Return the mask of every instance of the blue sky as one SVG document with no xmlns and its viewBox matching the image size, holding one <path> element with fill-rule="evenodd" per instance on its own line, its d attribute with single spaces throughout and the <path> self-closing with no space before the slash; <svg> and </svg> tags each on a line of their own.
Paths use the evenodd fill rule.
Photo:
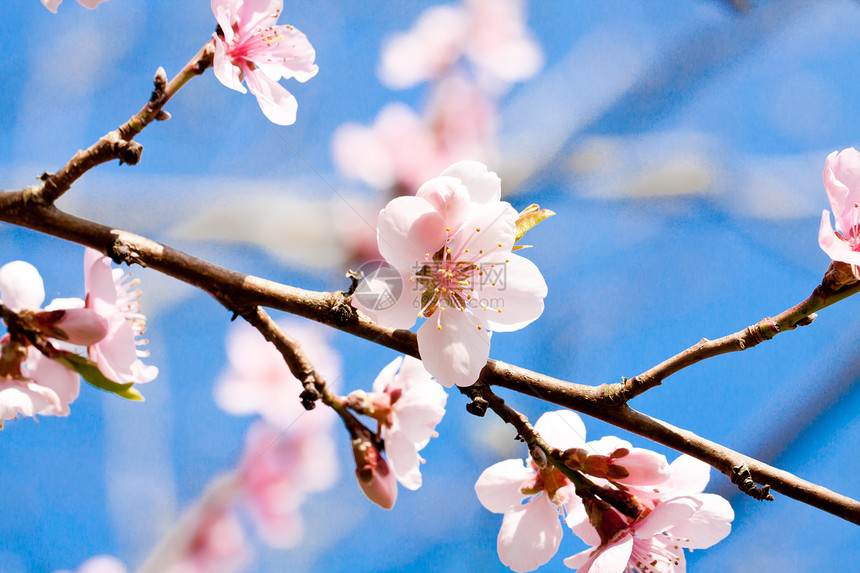
<svg viewBox="0 0 860 573">
<path fill-rule="evenodd" d="M 806 299 L 829 264 L 816 239 L 821 209 L 828 208 L 820 177 L 827 153 L 858 144 L 857 91 L 860 5 L 850 0 L 759 2 L 742 15 L 721 1 L 559 2 L 532 0 L 528 22 L 546 52 L 545 72 L 513 90 L 502 100 L 499 171 L 508 200 L 519 209 L 535 201 L 559 214 L 530 233 L 528 255 L 543 271 L 550 289 L 543 318 L 520 332 L 494 335 L 492 357 L 579 383 L 600 384 L 635 375 L 700 340 L 734 332 Z M 301 105 L 295 126 L 274 127 L 262 117 L 254 99 L 224 88 L 210 73 L 192 81 L 168 106 L 172 120 L 150 126 L 138 139 L 146 148 L 139 166 L 104 165 L 83 177 L 58 207 L 154 238 L 231 268 L 310 289 L 344 289 L 343 272 L 331 252 L 324 213 L 339 201 L 372 201 L 375 192 L 337 174 L 330 155 L 331 133 L 345 121 L 370 123 L 384 104 L 398 100 L 419 108 L 426 94 L 419 88 L 394 93 L 380 85 L 375 73 L 383 37 L 408 28 L 428 2 L 286 2 L 283 19 L 306 33 L 316 50 L 320 74 L 305 84 L 288 83 Z M 142 283 L 151 357 L 162 375 L 145 389 L 146 403 L 129 404 L 85 386 L 67 418 L 9 423 L 3 432 L 0 573 L 72 569 L 95 553 L 114 553 L 133 568 L 212 477 L 237 463 L 250 418 L 229 417 L 215 406 L 210 388 L 225 364 L 224 343 L 230 316 L 209 297 L 147 270 L 133 270 Z M 36 0 L 23 0 L 8 6 L 0 27 L 6 88 L 0 92 L 0 188 L 20 189 L 138 111 L 159 65 L 173 75 L 209 37 L 215 25 L 208 2 L 111 0 L 92 12 L 69 0 L 53 15 Z M 860 497 L 855 458 L 860 442 L 857 345 L 860 301 L 849 300 L 822 312 L 814 323 L 747 352 L 718 357 L 679 373 L 632 403 L 633 407 L 850 496 Z M 342 476 L 333 490 L 315 496 L 304 507 L 306 545 L 288 552 L 261 549 L 255 570 L 408 571 L 504 570 L 494 549 L 501 518 L 481 508 L 471 487 L 482 470 L 498 460 L 526 455 L 510 427 L 466 414 L 462 397 L 454 393 L 436 439 L 424 451 L 424 488 L 401 493 L 394 511 L 386 512 L 366 502 L 353 481 L 346 433 L 341 434 Z M 728 481 L 713 471 L 710 490 L 730 496 L 737 515 L 733 534 L 717 546 L 689 557 L 692 571 L 834 571 L 860 559 L 858 528 L 780 495 L 766 505 L 736 495 Z M 0 261 L 29 260 L 41 270 L 49 296 L 82 296 L 82 247 L 2 224 Z M 366 388 L 394 353 L 332 331 L 331 342 L 344 357 L 343 389 Z M 222 218 L 240 203 L 251 220 L 275 220 L 272 237 L 236 242 L 235 222 Z M 615 433 L 647 448 L 650 443 L 586 418 L 589 437 Z M 503 395 L 535 420 L 548 406 L 523 397 Z M 582 548 L 570 534 L 547 570 L 562 570 L 561 559 Z"/>
</svg>

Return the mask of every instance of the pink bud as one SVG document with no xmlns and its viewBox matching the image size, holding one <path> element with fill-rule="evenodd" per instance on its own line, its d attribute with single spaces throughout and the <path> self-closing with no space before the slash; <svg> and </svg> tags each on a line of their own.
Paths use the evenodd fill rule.
<svg viewBox="0 0 860 573">
<path fill-rule="evenodd" d="M 83 308 L 72 308 L 38 312 L 34 318 L 50 337 L 61 339 L 77 345 L 88 346 L 96 343 L 104 339 L 108 331 L 107 321 L 92 310 Z"/>
<path fill-rule="evenodd" d="M 387 463 L 376 446 L 370 440 L 358 437 L 352 440 L 352 446 L 357 468 L 356 475 L 360 487 L 368 499 L 385 509 L 393 508 L 397 495 L 397 482 Z"/>
</svg>

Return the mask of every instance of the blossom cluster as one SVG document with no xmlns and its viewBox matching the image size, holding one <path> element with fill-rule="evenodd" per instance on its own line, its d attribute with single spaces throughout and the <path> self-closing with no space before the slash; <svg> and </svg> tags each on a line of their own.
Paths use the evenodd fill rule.
<svg viewBox="0 0 860 573">
<path fill-rule="evenodd" d="M 685 570 L 683 549 L 707 548 L 729 535 L 734 514 L 728 502 L 720 496 L 702 493 L 709 479 L 710 466 L 684 454 L 669 465 L 664 456 L 639 448 L 612 436 L 589 442 L 585 442 L 585 426 L 577 415 L 569 411 L 545 413 L 533 427 L 552 447 L 566 452 L 567 463 L 589 475 L 595 491 L 573 484 L 557 466 L 544 460 L 508 460 L 495 464 L 483 472 L 474 486 L 478 499 L 487 509 L 504 515 L 498 539 L 498 553 L 502 562 L 516 572 L 531 571 L 548 562 L 556 554 L 563 532 L 559 517 L 586 543 L 594 547 L 565 559 L 565 565 L 582 573 L 620 573 L 631 571 L 678 573 Z M 623 514 L 610 504 L 594 495 L 594 491 L 605 492 L 607 487 L 616 492 L 626 505 L 635 509 L 635 517 Z"/>
<path fill-rule="evenodd" d="M 141 399 L 133 384 L 149 382 L 157 376 L 158 369 L 140 361 L 149 354 L 137 347 L 146 342 L 138 337 L 144 332 L 145 318 L 139 311 L 137 283 L 119 269 L 112 269 L 108 258 L 92 249 L 86 249 L 84 259 L 86 299 L 71 298 L 55 299 L 42 310 L 45 294 L 44 284 L 37 269 L 25 261 L 12 261 L 0 267 L 0 304 L 8 331 L 0 340 L 0 423 L 18 416 L 31 417 L 39 415 L 65 416 L 69 414 L 69 406 L 79 395 L 79 374 L 93 385 L 131 399 Z M 76 347 L 86 347 L 88 359 L 76 353 Z"/>
</svg>

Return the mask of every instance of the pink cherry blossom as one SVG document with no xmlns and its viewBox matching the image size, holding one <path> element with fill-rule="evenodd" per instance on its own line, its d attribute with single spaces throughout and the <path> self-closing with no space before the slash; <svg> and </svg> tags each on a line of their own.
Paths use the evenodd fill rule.
<svg viewBox="0 0 860 573">
<path fill-rule="evenodd" d="M 86 291 L 86 308 L 93 311 L 107 321 L 108 332 L 104 339 L 88 347 L 89 356 L 105 377 L 119 383 L 147 383 L 158 375 L 158 367 L 144 364 L 139 358 L 148 356 L 148 352 L 137 349 L 147 341 L 137 339 L 145 331 L 145 318 L 139 311 L 139 292 L 136 288 L 137 282 L 121 270 L 111 268 L 110 259 L 97 251 L 87 247 L 84 258 L 84 268 Z"/>
<path fill-rule="evenodd" d="M 373 392 L 369 394 L 359 391 L 353 392 L 349 398 L 360 400 L 367 405 L 365 411 L 380 421 L 380 432 L 385 444 L 387 460 L 397 481 L 407 488 L 413 490 L 420 488 L 422 481 L 420 465 L 424 461 L 418 452 L 428 444 L 431 437 L 437 437 L 435 429 L 444 415 L 447 394 L 439 383 L 433 380 L 420 361 L 410 357 L 398 357 L 384 368 L 373 383 Z"/>
<path fill-rule="evenodd" d="M 89 559 L 82 564 L 76 571 L 76 573 L 127 573 L 127 570 L 123 563 L 113 556 L 101 555 Z M 63 571 L 57 571 L 54 573 L 73 573 L 64 569 Z"/>
<path fill-rule="evenodd" d="M 494 103 L 471 82 L 460 76 L 451 76 L 436 85 L 424 115 L 420 116 L 403 104 L 390 104 L 381 110 L 372 126 L 347 123 L 338 128 L 332 137 L 332 154 L 340 170 L 347 176 L 358 179 L 377 189 L 399 189 L 410 194 L 453 162 L 463 157 L 469 157 L 486 163 L 495 159 L 493 140 L 496 128 L 496 111 Z"/>
<path fill-rule="evenodd" d="M 572 500 L 577 499 L 572 486 L 565 476 L 551 464 L 543 468 L 538 467 L 533 460 L 510 459 L 495 464 L 484 471 L 475 483 L 475 490 L 481 504 L 490 511 L 504 514 L 501 528 L 497 541 L 497 551 L 502 562 L 516 572 L 531 571 L 548 562 L 557 552 L 563 531 L 558 515 Z M 535 430 L 552 446 L 559 449 L 580 448 L 585 446 L 585 427 L 578 415 L 568 410 L 543 414 L 535 425 Z"/>
<path fill-rule="evenodd" d="M 625 469 L 628 473 L 627 477 L 615 478 L 612 480 L 622 484 L 638 497 L 659 497 L 671 479 L 670 467 L 664 455 L 646 449 L 633 447 L 630 443 L 614 436 L 606 436 L 598 440 L 588 442 L 586 449 L 598 455 L 607 456 L 619 451 L 624 454 L 620 456 L 613 456 L 611 464 Z M 604 486 L 607 482 L 598 478 L 592 478 L 597 483 Z"/>
<path fill-rule="evenodd" d="M 59 6 L 62 2 L 62 0 L 42 0 L 43 5 L 52 12 L 56 13 Z M 89 9 L 94 9 L 102 2 L 107 0 L 77 0 L 80 4 Z"/>
<path fill-rule="evenodd" d="M 717 495 L 701 493 L 709 480 L 710 465 L 683 454 L 671 464 L 669 480 L 659 488 L 652 499 L 639 499 L 644 509 L 642 516 L 635 520 L 623 517 L 613 509 L 605 510 L 599 518 L 601 522 L 601 533 L 593 526 L 594 516 L 590 521 L 582 504 L 569 506 L 568 523 L 575 522 L 574 531 L 587 542 L 598 546 L 565 559 L 565 565 L 582 573 L 625 573 L 641 569 L 641 564 L 646 564 L 655 572 L 683 573 L 686 569 L 683 549 L 700 549 L 710 547 L 724 538 L 730 533 L 734 513 L 728 501 Z"/>
<path fill-rule="evenodd" d="M 289 125 L 295 123 L 298 104 L 294 96 L 277 82 L 282 78 L 294 78 L 303 83 L 317 74 L 319 68 L 314 63 L 315 51 L 303 33 L 289 25 L 275 25 L 283 7 L 283 0 L 211 0 L 211 5 L 219 26 L 219 32 L 215 36 L 214 73 L 222 84 L 242 93 L 246 93 L 242 80 L 256 97 L 262 111 L 270 121 L 279 125 Z"/>
<path fill-rule="evenodd" d="M 419 317 L 428 318 L 418 330 L 418 343 L 425 369 L 444 386 L 470 386 L 476 381 L 489 356 L 490 338 L 488 331 L 515 331 L 538 319 L 543 310 L 547 287 L 541 273 L 532 262 L 511 252 L 515 240 L 517 213 L 508 203 L 500 201 L 500 179 L 479 162 L 465 161 L 451 166 L 438 177 L 422 185 L 415 197 L 397 197 L 380 212 L 377 231 L 379 251 L 391 267 L 400 273 L 402 285 L 400 296 L 390 304 L 374 305 L 371 297 L 353 296 L 353 304 L 382 325 L 397 328 L 411 328 Z M 383 293 L 391 290 L 391 283 L 371 278 L 365 280 L 362 292 Z"/>
<path fill-rule="evenodd" d="M 244 323 L 238 323 L 228 334 L 226 343 L 228 366 L 215 385 L 214 400 L 226 412 L 236 415 L 260 414 L 269 424 L 282 428 L 290 427 L 300 417 L 304 420 L 305 412 L 298 397 L 303 389 L 300 382 L 293 376 L 280 353 L 254 328 Z M 331 386 L 341 377 L 340 357 L 329 345 L 326 337 L 328 333 L 317 325 L 311 323 L 285 322 L 280 324 L 284 332 L 298 340 L 314 366 Z M 324 411 L 329 408 L 317 408 Z"/>
<path fill-rule="evenodd" d="M 69 414 L 69 404 L 77 398 L 79 391 L 79 379 L 77 373 L 63 365 L 46 357 L 25 339 L 13 338 L 8 333 L 0 339 L 0 426 L 2 421 L 16 418 L 18 414 L 28 417 L 39 415 L 65 416 Z M 43 324 L 47 329 L 45 336 L 58 335 L 61 323 L 70 317 L 74 317 L 72 327 L 66 326 L 72 338 L 89 341 L 91 336 L 103 336 L 103 331 L 97 332 L 100 322 L 93 319 L 92 312 L 39 311 L 45 292 L 41 277 L 35 267 L 23 261 L 13 261 L 0 268 L 0 302 L 11 311 L 32 317 L 36 325 Z M 50 340 L 57 346 L 59 341 Z"/>
<path fill-rule="evenodd" d="M 540 48 L 526 27 L 524 21 L 524 3 L 520 0 L 470 0 L 464 5 L 431 7 L 424 12 L 410 31 L 392 36 L 384 45 L 379 70 L 380 79 L 391 88 L 406 88 L 438 77 L 449 71 L 461 57 L 466 57 L 478 70 L 479 74 L 489 74 L 493 79 L 508 82 L 522 81 L 534 75 L 544 63 Z"/>
<path fill-rule="evenodd" d="M 272 547 L 284 548 L 296 546 L 302 537 L 303 529 L 300 507 L 308 494 L 329 488 L 337 478 L 338 466 L 334 443 L 331 434 L 335 416 L 329 408 L 317 408 L 304 414 L 286 431 L 261 422 L 255 423 L 248 432 L 244 454 L 239 473 L 244 504 L 251 514 L 261 538 Z"/>
<path fill-rule="evenodd" d="M 852 147 L 839 152 L 834 151 L 826 159 L 824 174 L 824 183 L 828 198 L 836 220 L 836 231 L 831 225 L 830 212 L 823 210 L 819 234 L 819 245 L 833 260 L 851 264 L 856 277 L 860 278 L 860 153 Z"/>
</svg>

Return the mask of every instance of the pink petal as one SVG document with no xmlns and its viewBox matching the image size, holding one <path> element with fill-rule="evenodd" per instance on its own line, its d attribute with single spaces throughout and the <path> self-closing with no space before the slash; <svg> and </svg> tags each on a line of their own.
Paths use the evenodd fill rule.
<svg viewBox="0 0 860 573">
<path fill-rule="evenodd" d="M 544 300 L 548 291 L 546 283 L 540 271 L 534 263 L 523 257 L 510 253 L 506 253 L 497 267 L 505 268 L 502 280 L 497 280 L 495 285 L 488 283 L 479 286 L 480 299 L 490 301 L 498 301 L 494 304 L 488 303 L 489 309 L 486 313 L 486 321 L 490 329 L 497 332 L 508 332 L 521 329 L 540 317 L 544 309 Z M 493 260 L 492 255 L 488 260 Z"/>
<path fill-rule="evenodd" d="M 848 235 L 856 223 L 854 203 L 860 201 L 860 154 L 852 147 L 839 152 L 833 152 L 826 158 L 824 174 L 824 183 L 830 203 L 836 217 L 837 226 L 844 234 Z"/>
<path fill-rule="evenodd" d="M 562 529 L 557 511 L 544 494 L 540 494 L 524 505 L 510 509 L 505 513 L 497 541 L 498 554 L 502 563 L 517 572 L 531 571 L 548 562 L 556 554 L 562 535 Z"/>
<path fill-rule="evenodd" d="M 340 125 L 335 131 L 331 140 L 332 154 L 336 165 L 345 175 L 360 180 L 377 189 L 386 189 L 396 184 L 396 166 L 381 138 L 375 129 L 356 124 L 349 123 Z"/>
<path fill-rule="evenodd" d="M 535 475 L 534 471 L 527 467 L 521 459 L 509 459 L 495 464 L 484 470 L 476 481 L 475 490 L 479 501 L 488 510 L 495 513 L 505 513 L 509 508 L 521 505 L 526 496 L 521 491 L 523 484 L 533 479 Z"/>
<path fill-rule="evenodd" d="M 43 282 L 39 273 L 33 265 L 24 261 L 13 261 L 0 267 L 0 299 L 7 308 L 16 312 L 25 309 L 39 309 L 44 300 L 45 294 Z"/>
<path fill-rule="evenodd" d="M 391 469 L 399 483 L 408 489 L 413 490 L 419 489 L 422 484 L 422 477 L 420 471 L 420 457 L 415 443 L 411 441 L 401 433 L 388 433 L 383 429 L 387 459 Z"/>
<path fill-rule="evenodd" d="M 666 531 L 669 535 L 678 539 L 680 544 L 689 549 L 702 549 L 710 547 L 728 536 L 731 531 L 731 523 L 734 518 L 734 512 L 729 502 L 717 494 L 697 494 L 692 497 L 703 503 L 693 516 Z"/>
<path fill-rule="evenodd" d="M 92 308 L 103 316 L 116 313 L 117 296 L 116 287 L 109 258 L 94 249 L 86 248 L 84 256 L 84 267 L 85 289 L 87 293 L 87 308 Z"/>
<path fill-rule="evenodd" d="M 102 2 L 107 1 L 105 0 L 78 0 L 79 3 L 85 7 L 89 9 L 94 9 Z"/>
<path fill-rule="evenodd" d="M 394 405 L 393 412 L 400 430 L 405 437 L 415 443 L 419 450 L 425 446 L 430 438 L 435 435 L 435 428 L 441 421 L 445 413 L 445 406 L 447 399 L 447 394 L 442 386 L 437 382 L 431 379 L 429 374 L 424 371 L 427 378 L 425 382 L 409 387 Z"/>
<path fill-rule="evenodd" d="M 258 70 L 249 70 L 245 69 L 245 80 L 251 93 L 255 95 L 262 111 L 269 120 L 278 125 L 290 125 L 295 122 L 298 105 L 294 96 L 281 85 Z"/>
<path fill-rule="evenodd" d="M 478 329 L 478 325 L 467 313 L 453 309 L 439 310 L 440 317 L 435 314 L 420 327 L 417 334 L 418 343 L 425 369 L 444 386 L 449 387 L 455 385 L 463 387 L 470 386 L 476 382 L 489 357 L 490 341 L 486 328 Z"/>
<path fill-rule="evenodd" d="M 621 573 L 625 572 L 633 550 L 634 538 L 628 534 L 613 542 L 598 548 L 582 552 L 564 560 L 564 564 L 571 568 L 577 568 L 577 573 Z"/>
<path fill-rule="evenodd" d="M 64 416 L 69 414 L 69 404 L 77 398 L 79 394 L 80 382 L 78 374 L 74 371 L 59 363 L 46 357 L 34 348 L 30 347 L 27 362 L 29 377 L 41 387 L 48 390 L 58 401 L 50 405 L 36 410 L 37 414 Z"/>
<path fill-rule="evenodd" d="M 588 518 L 582 499 L 573 492 L 571 492 L 564 507 L 566 515 L 565 522 L 572 530 L 575 535 L 588 545 L 596 546 L 601 544 L 600 536 L 596 529 L 591 524 Z"/>
<path fill-rule="evenodd" d="M 265 73 L 271 80 L 294 78 L 298 81 L 305 82 L 315 76 L 319 70 L 318 66 L 313 63 L 315 58 L 315 51 L 305 34 L 292 26 L 280 25 L 274 27 L 273 32 L 277 34 L 279 38 L 276 43 L 261 42 L 262 50 L 253 52 L 253 58 L 255 65 Z"/>
<path fill-rule="evenodd" d="M 238 6 L 245 0 L 211 0 L 211 7 L 216 20 L 223 32 L 228 43 L 233 41 L 233 29 L 232 24 L 236 21 Z"/>
<path fill-rule="evenodd" d="M 227 54 L 227 47 L 224 41 L 215 36 L 215 52 L 213 62 L 213 71 L 217 79 L 225 86 L 241 93 L 247 93 L 247 90 L 242 83 L 241 75 L 241 71 L 238 67 L 234 65 L 231 59 Z"/>
<path fill-rule="evenodd" d="M 492 264 L 503 264 L 507 259 L 515 240 L 517 213 L 507 202 L 486 204 L 473 204 L 470 216 L 449 241 L 449 246 L 455 259 Z"/>
<path fill-rule="evenodd" d="M 78 308 L 74 309 L 59 310 L 60 317 L 53 326 L 65 335 L 64 339 L 72 344 L 86 346 L 100 341 L 107 335 L 107 321 L 90 309 Z M 54 313 L 38 313 L 49 315 Z"/>
<path fill-rule="evenodd" d="M 387 388 L 394 387 L 395 378 L 403 363 L 405 356 L 398 356 L 391 362 L 384 367 L 377 376 L 372 385 L 373 392 L 380 393 L 385 392 Z"/>
<path fill-rule="evenodd" d="M 839 261 L 855 265 L 860 265 L 860 252 L 853 250 L 848 242 L 836 235 L 831 225 L 829 211 L 823 211 L 819 234 L 819 244 L 823 251 L 834 261 Z"/>
<path fill-rule="evenodd" d="M 470 200 L 475 203 L 488 204 L 499 202 L 501 197 L 501 180 L 495 172 L 490 172 L 484 164 L 477 161 L 467 160 L 453 164 L 442 172 L 441 176 L 447 176 L 459 179 L 468 190 Z"/>
<path fill-rule="evenodd" d="M 135 341 L 135 333 L 125 317 L 120 314 L 115 314 L 107 317 L 108 327 L 108 332 L 104 339 L 97 343 L 88 347 L 90 357 L 98 366 L 100 371 L 109 379 L 121 383 L 144 383 L 153 380 L 159 371 L 154 367 L 144 367 L 137 357 L 137 347 Z"/>
<path fill-rule="evenodd" d="M 616 480 L 621 483 L 640 486 L 662 484 L 669 480 L 671 475 L 668 463 L 664 455 L 643 448 L 631 448 L 628 455 L 614 461 L 614 465 L 624 467 L 629 473 L 628 477 Z"/>
<path fill-rule="evenodd" d="M 43 4 L 47 9 L 53 13 L 57 13 L 58 6 L 62 3 L 62 0 L 41 0 Z"/>
<path fill-rule="evenodd" d="M 444 245 L 446 236 L 445 223 L 441 216 L 426 200 L 416 197 L 398 197 L 393 200 L 380 212 L 377 229 L 379 251 L 389 264 L 402 271 L 417 270 L 426 261 L 425 255 L 431 256 Z"/>
<path fill-rule="evenodd" d="M 574 412 L 567 410 L 562 410 L 544 413 L 535 424 L 535 429 L 551 446 L 563 450 L 573 448 L 583 448 L 585 444 L 586 428 L 580 417 Z"/>
<path fill-rule="evenodd" d="M 671 528 L 692 517 L 703 503 L 691 496 L 675 498 L 660 504 L 649 514 L 643 519 L 635 524 L 635 536 L 641 539 L 648 539 Z"/>
<path fill-rule="evenodd" d="M 33 417 L 36 413 L 46 410 L 61 410 L 61 405 L 57 396 L 52 391 L 33 382 L 6 380 L 0 380 L 0 421 L 16 418 L 19 413 L 26 417 Z"/>
<path fill-rule="evenodd" d="M 672 492 L 673 496 L 681 496 L 693 494 L 697 494 L 703 491 L 709 482 L 711 467 L 710 465 L 691 456 L 685 454 L 680 456 L 670 464 L 670 470 L 673 487 Z"/>
<path fill-rule="evenodd" d="M 415 195 L 425 200 L 435 208 L 452 232 L 458 229 L 469 213 L 470 205 L 469 191 L 458 179 L 444 176 L 432 179 L 421 186 Z"/>
<path fill-rule="evenodd" d="M 241 32 L 248 33 L 261 28 L 266 28 L 275 25 L 283 7 L 283 0 L 243 0 L 233 4 L 238 8 L 233 12 Z"/>
</svg>

